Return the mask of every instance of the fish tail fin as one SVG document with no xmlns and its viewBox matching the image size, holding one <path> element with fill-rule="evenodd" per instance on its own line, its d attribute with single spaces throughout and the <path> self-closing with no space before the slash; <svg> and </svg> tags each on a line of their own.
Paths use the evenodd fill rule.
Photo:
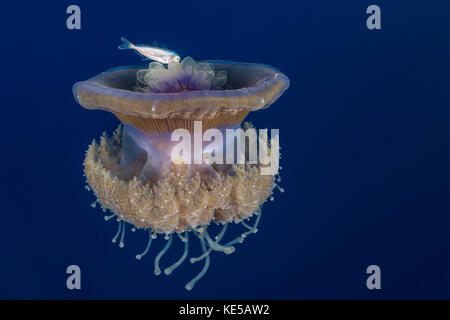
<svg viewBox="0 0 450 320">
<path fill-rule="evenodd" d="M 133 45 L 133 44 L 123 37 L 121 37 L 121 41 L 124 43 L 117 48 L 121 49 L 132 49 Z"/>
</svg>

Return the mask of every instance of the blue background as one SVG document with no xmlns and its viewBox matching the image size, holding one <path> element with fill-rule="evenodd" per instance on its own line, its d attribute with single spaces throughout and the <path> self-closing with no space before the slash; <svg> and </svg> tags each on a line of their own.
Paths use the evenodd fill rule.
<svg viewBox="0 0 450 320">
<path fill-rule="evenodd" d="M 0 298 L 77 299 L 111 298 L 160 299 L 217 299 L 450 298 L 450 148 L 449 110 L 450 96 L 450 1 L 350 1 L 129 1 L 69 1 L 2 4 L 1 26 L 2 41 L 1 99 L 3 126 L 1 146 Z M 258 127 L 280 128 L 282 184 L 286 191 L 265 206 L 259 232 L 237 248 L 231 256 L 214 253 L 209 271 L 191 293 L 183 287 L 200 269 L 202 265 L 186 263 L 170 276 L 153 276 L 153 256 L 164 242 L 154 243 L 152 254 L 140 262 L 133 257 L 145 248 L 145 232 L 127 233 L 125 249 L 110 244 L 117 225 L 104 222 L 101 210 L 89 206 L 96 198 L 85 190 L 82 163 L 87 146 L 104 131 L 111 132 L 118 126 L 118 120 L 107 112 L 85 110 L 74 102 L 71 90 L 74 83 L 116 66 L 142 63 L 132 52 L 117 50 L 121 35 L 139 43 L 164 42 L 185 57 L 266 63 L 277 67 L 291 79 L 291 86 L 271 108 L 249 114 L 248 119 Z M 66 28 L 66 7 L 74 2 L 82 8 L 82 29 L 74 32 Z M 382 30 L 369 31 L 366 27 L 366 7 L 377 3 L 382 9 Z M 82 270 L 82 291 L 66 289 L 66 266 L 78 264 Z M 366 287 L 366 266 L 380 265 L 382 290 L 369 291 Z M 182 249 L 179 243 L 162 261 L 163 268 L 177 259 Z"/>
</svg>

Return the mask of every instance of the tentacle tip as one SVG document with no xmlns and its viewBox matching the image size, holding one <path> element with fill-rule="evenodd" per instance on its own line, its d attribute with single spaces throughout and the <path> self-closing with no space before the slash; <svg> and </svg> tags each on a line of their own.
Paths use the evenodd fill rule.
<svg viewBox="0 0 450 320">
<path fill-rule="evenodd" d="M 136 259 L 139 260 L 141 260 L 142 256 L 141 258 L 141 255 L 137 254 L 139 255 L 136 255 Z"/>
<path fill-rule="evenodd" d="M 193 287 L 193 285 L 189 283 L 187 285 L 186 283 L 185 289 L 189 291 L 191 291 Z"/>
<path fill-rule="evenodd" d="M 112 243 L 116 243 L 116 239 L 112 239 Z"/>
<path fill-rule="evenodd" d="M 169 275 L 173 272 L 169 269 L 167 267 L 164 271 L 164 273 L 167 275 Z"/>
<path fill-rule="evenodd" d="M 194 263 L 196 260 L 193 258 L 192 257 L 189 261 L 191 262 L 189 263 Z"/>
<path fill-rule="evenodd" d="M 226 254 L 230 254 L 234 252 L 235 250 L 236 249 L 232 246 L 228 247 L 226 247 L 224 251 Z"/>
<path fill-rule="evenodd" d="M 161 270 L 158 268 L 154 270 L 154 274 L 156 275 L 160 275 L 161 274 Z"/>
<path fill-rule="evenodd" d="M 120 248 L 123 248 L 124 247 L 124 243 L 122 241 L 119 245 Z"/>
</svg>

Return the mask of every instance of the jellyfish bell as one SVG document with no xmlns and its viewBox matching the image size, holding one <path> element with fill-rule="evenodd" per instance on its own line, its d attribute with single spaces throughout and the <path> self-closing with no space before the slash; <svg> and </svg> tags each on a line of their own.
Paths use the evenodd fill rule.
<svg viewBox="0 0 450 320">
<path fill-rule="evenodd" d="M 228 254 L 234 251 L 234 244 L 242 242 L 247 235 L 256 232 L 262 204 L 269 198 L 276 184 L 274 176 L 260 174 L 260 163 L 229 164 L 221 165 L 213 163 L 192 164 L 174 163 L 171 158 L 171 151 L 178 142 L 173 140 L 173 134 L 178 128 L 194 133 L 199 120 L 203 130 L 216 129 L 222 132 L 230 128 L 240 128 L 244 119 L 249 112 L 268 107 L 279 98 L 289 85 L 289 79 L 275 68 L 266 65 L 223 61 L 205 61 L 197 62 L 189 57 L 180 62 L 172 61 L 167 66 L 153 61 L 146 67 L 127 66 L 108 70 L 88 80 L 75 83 L 73 90 L 76 101 L 86 109 L 111 111 L 123 124 L 111 137 L 103 134 L 99 144 L 94 141 L 89 147 L 84 163 L 85 174 L 89 188 L 95 193 L 98 203 L 105 209 L 109 209 L 119 222 L 119 228 L 113 242 L 120 236 L 122 247 L 126 222 L 149 231 L 149 241 L 145 251 L 136 257 L 140 259 L 148 252 L 152 240 L 159 233 L 165 234 L 168 244 L 155 258 L 155 274 L 160 274 L 159 261 L 171 245 L 173 234 L 177 235 L 185 245 L 185 251 L 179 260 L 164 272 L 169 275 L 187 256 L 189 234 L 193 234 L 199 239 L 203 252 L 202 256 L 189 260 L 193 262 L 204 260 L 205 264 L 201 273 L 185 286 L 190 290 L 209 266 L 209 255 L 213 250 Z M 225 243 L 221 243 L 229 222 L 241 223 L 246 231 L 237 238 Z M 213 238 L 208 233 L 208 227 L 211 222 L 224 225 L 222 231 Z M 256 215 L 254 226 L 250 226 L 244 220 Z M 233 146 L 224 145 L 224 150 Z M 202 144 L 202 153 L 206 150 Z"/>
<path fill-rule="evenodd" d="M 193 129 L 194 120 L 201 120 L 204 128 L 214 128 L 240 124 L 249 112 L 268 107 L 279 98 L 289 85 L 289 80 L 284 74 L 272 67 L 266 65 L 223 61 L 210 61 L 206 64 L 213 66 L 215 74 L 226 74 L 226 83 L 223 89 L 204 90 L 202 86 L 206 81 L 200 81 L 205 71 L 192 71 L 189 88 L 178 92 L 171 92 L 179 82 L 175 70 L 174 85 L 170 85 L 170 74 L 160 82 L 167 84 L 167 89 L 159 92 L 137 92 L 132 89 L 136 86 L 137 77 L 146 79 L 140 75 L 140 71 L 147 71 L 141 67 L 122 67 L 109 70 L 98 75 L 88 80 L 76 83 L 73 90 L 77 102 L 87 109 L 93 110 L 98 109 L 112 112 L 124 123 L 130 124 L 143 131 L 150 133 L 170 132 L 179 128 Z M 187 70 L 182 76 L 189 72 L 193 67 L 193 58 L 185 58 L 179 65 Z M 151 70 L 157 69 L 158 63 L 151 63 Z M 175 64 L 169 64 L 169 69 L 164 69 L 168 75 L 170 67 Z M 157 83 L 154 87 L 158 88 L 158 81 L 153 81 Z M 199 62 L 197 66 L 205 63 Z"/>
</svg>

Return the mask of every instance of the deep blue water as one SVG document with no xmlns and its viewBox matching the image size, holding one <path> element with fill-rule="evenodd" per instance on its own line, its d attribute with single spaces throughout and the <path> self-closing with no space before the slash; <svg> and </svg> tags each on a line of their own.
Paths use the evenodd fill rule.
<svg viewBox="0 0 450 320">
<path fill-rule="evenodd" d="M 1 98 L 3 125 L 1 172 L 0 298 L 57 298 L 216 299 L 450 298 L 450 108 L 450 3 L 444 0 L 424 1 L 222 1 L 63 1 L 1 4 L 2 49 Z M 258 127 L 280 128 L 282 184 L 286 191 L 265 206 L 259 232 L 239 247 L 233 255 L 213 254 L 209 272 L 190 293 L 183 287 L 202 267 L 187 263 L 169 277 L 153 275 L 153 257 L 163 242 L 155 244 L 152 255 L 138 262 L 133 257 L 145 247 L 145 232 L 127 233 L 125 249 L 120 249 L 110 242 L 117 228 L 114 222 L 104 223 L 101 210 L 89 206 L 96 198 L 84 189 L 82 161 L 88 145 L 105 131 L 112 132 L 120 122 L 111 114 L 100 111 L 87 111 L 74 102 L 71 89 L 74 83 L 113 67 L 141 63 L 139 56 L 117 49 L 121 35 L 137 42 L 163 41 L 184 56 L 200 59 L 219 59 L 271 64 L 281 70 L 291 79 L 291 86 L 279 100 L 268 109 L 252 113 L 247 118 Z M 378 3 L 382 13 L 382 30 L 369 31 L 366 27 L 366 7 Z M 66 266 L 78 264 L 82 271 L 82 291 L 66 289 Z M 66 7 L 71 4 L 80 5 L 82 13 L 82 30 L 66 29 Z M 373 263 L 381 267 L 381 290 L 369 291 L 366 287 L 366 267 Z M 179 244 L 161 263 L 166 266 L 178 258 L 182 250 Z"/>
</svg>

